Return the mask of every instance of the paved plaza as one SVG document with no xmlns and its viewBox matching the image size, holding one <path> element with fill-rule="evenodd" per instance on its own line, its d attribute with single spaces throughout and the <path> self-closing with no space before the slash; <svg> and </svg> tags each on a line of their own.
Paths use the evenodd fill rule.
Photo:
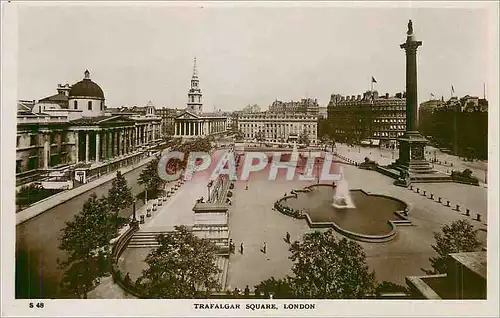
<svg viewBox="0 0 500 318">
<path fill-rule="evenodd" d="M 245 247 L 243 256 L 237 252 L 230 259 L 228 286 L 243 288 L 247 285 L 253 286 L 270 277 L 282 277 L 288 273 L 292 264 L 289 259 L 288 245 L 282 240 L 288 230 L 293 239 L 298 239 L 305 233 L 311 231 L 305 220 L 294 219 L 272 210 L 274 201 L 285 193 L 306 183 L 297 181 L 267 181 L 267 175 L 265 171 L 253 174 L 249 182 L 249 189 L 245 190 L 244 181 L 237 182 L 235 190 L 234 203 L 231 210 L 230 221 L 231 236 L 237 247 L 243 241 Z M 351 190 L 360 188 L 372 193 L 389 195 L 403 200 L 411 206 L 410 218 L 414 226 L 397 228 L 398 234 L 394 240 L 386 243 L 359 243 L 364 247 L 369 265 L 375 270 L 378 280 L 387 280 L 403 284 L 405 276 L 422 274 L 421 268 L 429 268 L 429 258 L 435 254 L 430 245 L 435 244 L 433 233 L 439 231 L 443 225 L 462 218 L 467 218 L 463 214 L 408 189 L 394 186 L 392 179 L 373 171 L 366 171 L 350 165 L 342 165 Z M 449 191 L 448 199 L 456 201 L 464 197 L 464 192 L 473 188 L 483 192 L 484 196 L 487 189 L 463 185 L 445 184 L 461 191 L 457 192 Z M 470 201 L 471 208 L 478 210 L 486 206 L 479 198 L 477 201 Z M 486 228 L 483 222 L 472 221 L 472 217 L 467 217 L 477 228 Z M 268 252 L 264 255 L 259 249 L 266 240 Z M 480 231 L 480 237 L 485 240 L 485 232 Z M 427 184 L 431 187 L 436 185 Z"/>
<path fill-rule="evenodd" d="M 214 151 L 210 166 L 205 170 L 197 172 L 194 174 L 191 180 L 187 180 L 162 206 L 158 206 L 158 211 L 153 211 L 151 217 L 145 219 L 145 223 L 140 226 L 139 232 L 152 232 L 171 231 L 176 226 L 180 225 L 193 226 L 194 220 L 194 213 L 193 208 L 196 201 L 202 197 L 206 199 L 208 195 L 208 190 L 207 185 L 212 173 L 216 167 L 221 157 L 229 151 L 226 149 Z M 120 257 L 118 264 L 122 271 L 129 274 L 132 280 L 137 279 L 146 267 L 144 260 L 152 248 L 142 247 L 140 248 L 127 248 Z M 173 186 L 173 182 L 167 185 L 167 189 Z M 149 206 L 153 205 L 150 201 Z"/>
<path fill-rule="evenodd" d="M 414 184 L 421 189 L 420 193 L 410 189 L 394 186 L 393 179 L 374 171 L 362 170 L 352 165 L 336 163 L 343 166 L 346 180 L 350 189 L 362 189 L 371 193 L 388 195 L 402 200 L 409 204 L 410 210 L 409 218 L 414 226 L 397 227 L 397 235 L 392 241 L 384 243 L 370 243 L 360 242 L 366 252 L 368 265 L 374 270 L 379 281 L 387 280 L 404 285 L 406 276 L 422 274 L 421 268 L 429 268 L 429 257 L 434 255 L 431 245 L 435 243 L 433 233 L 440 231 L 442 226 L 456 220 L 466 218 L 479 230 L 479 238 L 485 243 L 486 235 L 487 188 L 453 183 L 439 184 Z M 312 230 L 305 221 L 286 216 L 273 209 L 274 202 L 293 189 L 297 189 L 317 182 L 299 180 L 300 169 L 297 169 L 295 178 L 291 181 L 285 180 L 285 170 L 280 169 L 276 181 L 268 181 L 269 168 L 258 172 L 252 172 L 248 181 L 236 180 L 229 215 L 230 236 L 236 247 L 235 253 L 230 255 L 226 289 L 253 287 L 262 281 L 271 277 L 280 278 L 290 273 L 292 263 L 289 259 L 289 245 L 284 240 L 287 230 L 290 234 L 293 242 Z M 146 224 L 141 227 L 141 231 L 161 230 L 181 224 L 193 225 L 193 202 L 202 196 L 206 197 L 208 175 L 217 160 L 213 160 L 211 168 L 186 182 L 180 189 Z M 124 273 L 128 272 L 133 281 L 139 277 L 146 265 L 143 261 L 151 248 L 127 248 L 120 258 L 119 265 Z M 364 157 L 369 149 L 361 148 L 361 151 L 346 151 L 348 146 L 341 146 L 336 148 L 342 154 L 356 160 Z M 473 220 L 477 212 L 484 216 L 480 222 Z M 101 287 L 101 294 L 106 294 L 112 287 Z M 470 217 L 464 214 L 466 207 L 472 211 Z M 455 204 L 460 204 L 460 212 L 454 211 Z M 265 241 L 267 246 L 266 254 L 261 251 Z M 442 197 L 443 203 L 436 202 L 438 196 Z M 243 253 L 240 253 L 240 243 L 243 243 Z M 218 158 L 222 154 L 220 150 L 214 157 Z M 447 199 L 451 202 L 451 207 L 446 206 Z M 387 152 L 381 151 L 382 157 L 387 156 Z M 434 199 L 430 199 L 430 193 L 434 193 Z M 423 190 L 427 192 L 426 196 L 421 195 Z M 385 158 L 389 162 L 393 158 Z"/>
<path fill-rule="evenodd" d="M 466 161 L 456 156 L 441 152 L 439 149 L 428 145 L 425 150 L 426 152 L 425 156 L 428 161 L 431 161 L 435 159 L 441 163 L 433 163 L 433 168 L 441 172 L 450 174 L 452 170 L 462 171 L 465 169 L 470 169 L 475 177 L 477 177 L 481 186 L 485 186 L 485 180 L 487 184 L 487 161 Z M 376 148 L 356 146 L 352 147 L 341 143 L 336 143 L 336 151 L 340 154 L 357 162 L 363 162 L 365 157 L 367 157 L 381 165 L 388 165 L 394 162 L 399 156 L 399 149 L 392 150 L 385 148 Z"/>
</svg>

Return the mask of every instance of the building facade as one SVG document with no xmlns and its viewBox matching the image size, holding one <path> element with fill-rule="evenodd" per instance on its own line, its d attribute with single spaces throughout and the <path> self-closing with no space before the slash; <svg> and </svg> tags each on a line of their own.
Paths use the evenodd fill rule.
<svg viewBox="0 0 500 318">
<path fill-rule="evenodd" d="M 363 144 L 379 145 L 387 147 L 395 147 L 398 137 L 402 136 L 406 129 L 405 97 L 404 94 L 399 93 L 392 97 L 387 94 L 379 96 L 377 91 L 368 91 L 361 95 L 344 96 L 336 94 L 332 94 L 328 107 L 328 127 L 331 137 L 340 142 Z"/>
<path fill-rule="evenodd" d="M 199 83 L 199 79 L 197 70 L 196 57 L 194 60 L 193 72 L 188 93 L 188 99 L 187 106 L 184 112 L 177 116 L 174 120 L 174 136 L 180 138 L 196 138 L 220 134 L 225 134 L 230 127 L 228 127 L 228 118 L 219 112 L 211 113 L 203 113 L 202 92 Z"/>
<path fill-rule="evenodd" d="M 421 103 L 419 109 L 419 131 L 439 147 L 449 149 L 453 154 L 470 158 L 487 159 L 488 155 L 488 99 L 471 96 L 467 95 L 461 98 L 453 97 L 446 101 L 444 99 L 438 100 L 434 99 Z"/>
<path fill-rule="evenodd" d="M 36 175 L 43 175 L 55 170 L 68 171 L 78 166 L 84 166 L 90 170 L 105 165 L 114 160 L 120 160 L 128 156 L 132 156 L 158 146 L 161 140 L 160 118 L 152 114 L 141 115 L 135 114 L 121 114 L 106 108 L 103 90 L 94 82 L 90 78 L 90 71 L 85 71 L 83 80 L 71 86 L 67 85 L 58 85 L 58 94 L 43 98 L 38 102 L 28 103 L 24 101 L 18 101 L 16 149 L 16 177 L 18 184 L 28 180 L 36 179 Z"/>
<path fill-rule="evenodd" d="M 319 105 L 316 99 L 304 98 L 299 101 L 293 101 L 285 102 L 277 100 L 272 103 L 269 107 L 269 112 L 276 113 L 300 113 L 310 115 L 314 115 L 318 116 L 319 112 Z"/>
<path fill-rule="evenodd" d="M 271 142 L 279 142 L 283 143 L 292 142 L 299 142 L 300 135 L 307 135 L 310 144 L 317 144 L 317 116 L 297 113 L 283 113 L 261 112 L 263 113 L 241 114 L 237 118 L 238 130 L 242 135 L 244 140 L 255 140 Z"/>
</svg>

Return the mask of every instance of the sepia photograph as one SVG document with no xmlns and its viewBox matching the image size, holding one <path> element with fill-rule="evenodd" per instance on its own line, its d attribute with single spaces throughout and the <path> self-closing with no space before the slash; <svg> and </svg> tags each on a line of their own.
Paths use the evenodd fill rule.
<svg viewBox="0 0 500 318">
<path fill-rule="evenodd" d="M 498 116 L 498 3 L 494 2 L 166 2 L 100 2 L 2 1 L 2 135 L 1 139 L 2 221 L 2 316 L 317 316 L 362 315 L 406 316 L 415 315 L 498 316 Z"/>
</svg>

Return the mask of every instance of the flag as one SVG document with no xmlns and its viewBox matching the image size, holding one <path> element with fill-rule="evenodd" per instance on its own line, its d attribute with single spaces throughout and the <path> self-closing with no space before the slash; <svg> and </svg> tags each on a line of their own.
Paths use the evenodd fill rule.
<svg viewBox="0 0 500 318">
<path fill-rule="evenodd" d="M 372 83 L 377 83 L 376 79 L 372 76 Z"/>
<path fill-rule="evenodd" d="M 430 93 L 431 97 L 435 97 L 435 96 L 432 92 L 431 95 Z"/>
<path fill-rule="evenodd" d="M 452 92 L 454 93 L 455 91 L 453 85 L 451 87 Z"/>
</svg>

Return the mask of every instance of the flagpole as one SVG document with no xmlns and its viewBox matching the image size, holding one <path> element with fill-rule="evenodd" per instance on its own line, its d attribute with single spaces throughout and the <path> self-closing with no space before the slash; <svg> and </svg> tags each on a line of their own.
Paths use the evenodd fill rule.
<svg viewBox="0 0 500 318">
<path fill-rule="evenodd" d="M 371 91 L 373 94 L 373 78 L 374 77 L 370 78 Z"/>
</svg>

